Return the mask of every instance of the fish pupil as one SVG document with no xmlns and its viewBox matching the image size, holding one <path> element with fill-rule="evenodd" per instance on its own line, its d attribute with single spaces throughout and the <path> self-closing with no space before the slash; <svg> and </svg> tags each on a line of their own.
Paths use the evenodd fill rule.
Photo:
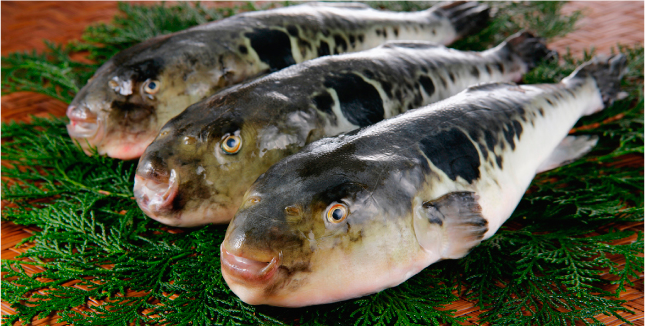
<svg viewBox="0 0 645 326">
<path fill-rule="evenodd" d="M 337 221 L 342 219 L 343 217 L 343 211 L 339 208 L 337 208 L 333 210 L 332 214 L 332 218 Z"/>
<path fill-rule="evenodd" d="M 152 90 L 154 90 L 156 87 L 157 86 L 155 82 L 151 82 L 148 84 L 148 88 Z"/>
<path fill-rule="evenodd" d="M 226 141 L 226 145 L 230 148 L 234 148 L 236 144 L 236 140 L 234 138 L 230 138 Z"/>
</svg>

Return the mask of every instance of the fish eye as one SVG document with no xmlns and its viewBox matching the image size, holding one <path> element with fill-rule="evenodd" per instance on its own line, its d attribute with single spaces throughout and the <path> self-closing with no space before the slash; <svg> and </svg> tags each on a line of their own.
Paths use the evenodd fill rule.
<svg viewBox="0 0 645 326">
<path fill-rule="evenodd" d="M 241 148 L 241 146 L 242 142 L 240 137 L 233 135 L 227 135 L 223 140 L 221 144 L 221 147 L 223 151 L 227 154 L 236 154 Z"/>
<path fill-rule="evenodd" d="M 327 210 L 327 211 L 326 215 L 329 222 L 335 224 L 339 223 L 343 221 L 347 218 L 348 214 L 348 209 L 346 205 L 344 204 L 338 203 L 333 205 Z"/>
<path fill-rule="evenodd" d="M 159 91 L 160 87 L 160 82 L 156 80 L 147 80 L 143 88 L 144 91 L 148 94 L 154 95 L 155 94 Z"/>
</svg>

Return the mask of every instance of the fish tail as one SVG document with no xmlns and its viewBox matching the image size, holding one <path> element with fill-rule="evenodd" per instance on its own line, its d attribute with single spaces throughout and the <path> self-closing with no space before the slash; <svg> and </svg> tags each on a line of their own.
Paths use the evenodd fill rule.
<svg viewBox="0 0 645 326">
<path fill-rule="evenodd" d="M 557 60 L 558 56 L 557 52 L 547 48 L 545 39 L 537 36 L 527 31 L 521 31 L 507 38 L 502 46 L 520 58 L 527 66 L 527 70 L 534 68 L 541 60 Z"/>
<path fill-rule="evenodd" d="M 591 60 L 583 64 L 574 71 L 567 79 L 578 78 L 585 78 L 592 77 L 595 81 L 601 95 L 603 103 L 605 108 L 611 105 L 615 100 L 620 98 L 624 93 L 621 92 L 620 83 L 622 77 L 626 70 L 627 57 L 622 54 L 607 56 L 596 56 Z"/>
<path fill-rule="evenodd" d="M 490 19 L 490 7 L 485 4 L 475 2 L 461 1 L 457 1 L 441 5 L 436 10 L 436 12 L 449 19 L 457 34 L 457 37 L 460 38 L 472 33 L 483 29 L 487 26 Z"/>
</svg>

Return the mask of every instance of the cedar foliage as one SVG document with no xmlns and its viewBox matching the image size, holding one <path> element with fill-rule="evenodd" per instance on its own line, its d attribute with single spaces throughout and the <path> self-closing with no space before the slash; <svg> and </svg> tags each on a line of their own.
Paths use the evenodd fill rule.
<svg viewBox="0 0 645 326">
<path fill-rule="evenodd" d="M 444 308 L 458 299 L 458 295 L 474 301 L 485 311 L 480 317 L 497 325 L 537 324 L 541 325 L 600 324 L 594 317 L 599 314 L 614 315 L 626 310 L 615 297 L 643 273 L 643 233 L 629 230 L 630 224 L 643 222 L 643 166 L 615 165 L 616 160 L 643 155 L 643 48 L 618 47 L 628 56 L 630 69 L 622 84 L 628 96 L 600 113 L 582 119 L 577 126 L 595 126 L 581 129 L 575 133 L 600 135 L 599 145 L 588 155 L 572 164 L 538 175 L 509 221 L 494 235 L 461 260 L 444 261 L 433 265 L 399 286 L 366 297 L 333 304 L 295 309 L 247 306 L 231 293 L 220 274 L 219 247 L 227 226 L 212 225 L 194 229 L 169 228 L 145 217 L 133 200 L 132 188 L 136 162 L 116 160 L 96 155 L 88 156 L 66 134 L 64 118 L 35 119 L 30 123 L 2 124 L 3 181 L 2 198 L 11 203 L 2 211 L 2 220 L 41 229 L 23 242 L 33 246 L 17 260 L 3 260 L 2 300 L 11 304 L 18 314 L 2 317 L 5 325 L 56 314 L 65 322 L 80 325 L 167 324 L 226 325 L 249 324 L 353 324 L 357 325 L 456 324 L 467 320 Z M 111 23 L 88 27 L 81 41 L 63 45 L 49 44 L 47 52 L 14 53 L 2 58 L 2 94 L 18 91 L 38 91 L 69 103 L 96 68 L 113 54 L 149 37 L 179 30 L 246 10 L 259 9 L 248 3 L 245 8 L 214 9 L 182 3 L 176 6 L 119 4 L 122 13 Z M 504 3 L 495 1 L 496 17 L 488 28 L 454 45 L 460 49 L 480 50 L 492 46 L 520 28 L 528 28 L 549 38 L 569 32 L 579 14 L 561 16 L 561 2 Z M 591 57 L 588 53 L 584 58 L 563 57 L 564 63 L 545 62 L 525 76 L 525 83 L 554 82 L 569 74 L 578 65 Z M 414 2 L 373 2 L 372 6 L 397 10 L 420 10 L 431 4 Z M 43 267 L 46 271 L 30 276 L 20 264 L 31 264 Z M 95 64 L 78 63 L 69 56 L 84 52 Z M 621 269 L 609 258 L 622 255 L 626 263 Z M 99 301 L 101 305 L 87 309 L 89 300 Z"/>
</svg>

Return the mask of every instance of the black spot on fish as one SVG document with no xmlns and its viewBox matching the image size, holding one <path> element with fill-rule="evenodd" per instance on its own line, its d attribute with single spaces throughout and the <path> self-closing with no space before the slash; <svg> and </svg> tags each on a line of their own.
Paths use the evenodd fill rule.
<svg viewBox="0 0 645 326">
<path fill-rule="evenodd" d="M 446 87 L 447 89 L 447 84 L 446 80 L 442 77 L 443 76 L 437 75 L 437 77 L 445 89 Z"/>
<path fill-rule="evenodd" d="M 500 63 L 497 63 L 496 65 L 499 71 L 503 74 L 505 71 L 504 65 Z"/>
<path fill-rule="evenodd" d="M 369 79 L 375 79 L 375 76 L 372 70 L 366 69 L 364 70 L 363 71 L 363 75 Z"/>
<path fill-rule="evenodd" d="M 380 29 L 376 29 L 375 32 L 377 36 L 380 36 L 381 34 L 381 30 Z"/>
<path fill-rule="evenodd" d="M 288 25 L 286 28 L 288 33 L 292 36 L 297 37 L 298 35 L 298 30 L 296 26 L 292 25 Z"/>
<path fill-rule="evenodd" d="M 544 116 L 544 112 L 543 108 L 539 108 L 538 111 L 541 116 Z M 547 101 L 549 101 L 548 98 Z"/>
<path fill-rule="evenodd" d="M 334 35 L 334 41 L 336 45 L 337 49 L 338 47 L 342 48 L 343 53 L 344 52 L 347 51 L 347 43 L 343 37 L 339 35 Z"/>
<path fill-rule="evenodd" d="M 384 111 L 383 102 L 376 88 L 357 75 L 349 73 L 342 73 L 337 75 L 326 77 L 324 84 L 327 88 L 333 88 L 337 92 L 341 110 L 349 122 L 353 124 L 361 127 L 373 124 L 384 119 Z"/>
<path fill-rule="evenodd" d="M 351 46 L 354 47 L 355 47 L 355 45 L 356 39 L 354 35 L 349 35 L 349 41 Z"/>
<path fill-rule="evenodd" d="M 388 97 L 392 97 L 392 85 L 391 83 L 386 81 L 382 81 L 381 84 L 382 87 Z"/>
<path fill-rule="evenodd" d="M 387 32 L 385 28 L 382 30 L 383 37 L 387 38 Z"/>
<path fill-rule="evenodd" d="M 455 80 L 455 77 L 453 73 L 451 72 L 449 72 L 449 77 L 452 83 L 453 82 L 454 84 Z"/>
<path fill-rule="evenodd" d="M 398 37 L 399 33 L 399 31 L 398 27 L 393 27 L 393 31 L 395 36 Z"/>
<path fill-rule="evenodd" d="M 148 79 L 155 79 L 161 72 L 164 62 L 162 58 L 154 58 L 131 64 L 133 65 L 126 66 L 126 70 L 130 70 L 134 72 L 132 79 L 137 82 L 142 82 Z"/>
<path fill-rule="evenodd" d="M 546 101 L 548 104 L 553 106 L 554 104 L 551 100 L 547 98 Z M 543 112 L 541 112 L 541 115 L 543 115 Z"/>
<path fill-rule="evenodd" d="M 321 56 L 329 55 L 331 54 L 329 46 L 327 42 L 323 41 L 321 41 L 318 50 L 318 54 L 319 58 Z"/>
<path fill-rule="evenodd" d="M 480 151 L 481 152 L 483 157 L 485 158 L 483 159 L 488 159 L 488 151 L 484 145 L 480 143 L 479 145 Z"/>
<path fill-rule="evenodd" d="M 423 138 L 420 142 L 420 148 L 426 156 L 435 166 L 443 171 L 450 179 L 455 180 L 460 177 L 470 183 L 479 178 L 480 174 L 479 170 L 480 162 L 479 155 L 474 145 L 464 133 L 457 129 L 451 129 L 449 130 L 440 132 L 430 137 Z"/>
<path fill-rule="evenodd" d="M 515 134 L 517 135 L 518 139 L 519 140 L 523 131 L 523 128 L 520 122 L 516 120 L 513 120 L 512 122 L 515 129 Z"/>
<path fill-rule="evenodd" d="M 514 133 L 515 135 L 512 125 L 508 124 L 510 125 L 507 125 L 507 128 L 503 128 L 503 134 L 507 142 L 510 146 L 513 151 L 515 149 L 514 138 Z"/>
<path fill-rule="evenodd" d="M 239 48 L 240 53 L 244 54 L 248 54 L 248 50 L 246 46 L 242 45 L 240 45 Z"/>
<path fill-rule="evenodd" d="M 433 28 L 431 31 L 432 34 L 435 35 L 436 35 L 436 30 Z"/>
<path fill-rule="evenodd" d="M 492 70 L 489 65 L 485 65 L 486 70 L 489 75 L 492 75 Z"/>
<path fill-rule="evenodd" d="M 479 78 L 480 75 L 479 70 L 477 67 L 472 67 L 471 70 L 471 75 L 476 78 Z"/>
<path fill-rule="evenodd" d="M 285 33 L 277 30 L 263 29 L 256 29 L 252 32 L 246 33 L 245 34 L 250 40 L 251 45 L 258 55 L 263 63 L 264 62 L 270 66 L 271 70 L 279 70 L 294 64 L 296 64 L 292 54 L 291 44 L 289 36 Z"/>
<path fill-rule="evenodd" d="M 332 97 L 331 96 L 328 92 L 325 92 L 321 94 L 314 97 L 313 100 L 314 105 L 320 110 L 328 114 L 333 114 L 332 107 L 334 102 Z"/>
<path fill-rule="evenodd" d="M 428 76 L 423 75 L 419 77 L 419 82 L 425 91 L 428 95 L 428 96 L 432 96 L 433 95 L 435 91 L 435 87 L 433 82 L 432 81 Z"/>
<path fill-rule="evenodd" d="M 328 29 L 324 29 L 323 28 L 322 33 L 325 37 L 327 37 L 331 34 L 330 33 Z"/>
<path fill-rule="evenodd" d="M 364 36 L 365 35 L 361 34 L 359 35 L 358 36 L 358 40 L 360 43 L 364 42 Z"/>
<path fill-rule="evenodd" d="M 149 117 L 151 117 L 155 111 L 153 106 L 144 105 L 121 101 L 113 101 L 111 104 L 112 111 L 110 113 L 111 119 L 118 122 L 126 125 L 130 125 L 140 123 L 143 121 L 147 121 Z"/>
<path fill-rule="evenodd" d="M 503 167 L 503 160 L 501 156 L 500 155 L 496 155 L 496 162 L 499 168 L 502 169 Z"/>
<path fill-rule="evenodd" d="M 496 140 L 493 134 L 490 130 L 485 130 L 484 133 L 484 137 L 486 144 L 487 147 L 489 151 L 494 152 L 495 144 L 496 144 Z"/>
</svg>

